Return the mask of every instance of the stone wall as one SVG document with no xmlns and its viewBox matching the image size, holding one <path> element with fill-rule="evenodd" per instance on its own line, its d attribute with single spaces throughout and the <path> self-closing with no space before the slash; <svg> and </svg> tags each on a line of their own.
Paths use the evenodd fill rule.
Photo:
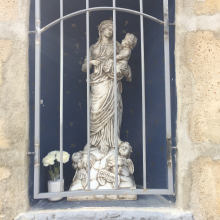
<svg viewBox="0 0 220 220">
<path fill-rule="evenodd" d="M 183 0 L 178 0 L 176 3 L 176 51 L 175 49 L 176 61 L 177 95 L 178 108 L 177 127 L 177 142 L 178 144 L 176 180 L 177 192 L 177 207 L 192 211 L 194 216 L 195 220 L 210 219 L 220 219 L 220 120 L 220 31 L 220 0 Z"/>
<path fill-rule="evenodd" d="M 27 152 L 29 144 L 28 139 L 29 135 L 29 131 L 28 82 L 28 31 L 29 9 L 30 0 L 1 0 L 0 3 L 0 219 L 8 220 L 13 218 L 21 212 L 25 212 L 28 208 L 28 195 L 27 186 L 28 176 L 28 159 Z"/>
</svg>

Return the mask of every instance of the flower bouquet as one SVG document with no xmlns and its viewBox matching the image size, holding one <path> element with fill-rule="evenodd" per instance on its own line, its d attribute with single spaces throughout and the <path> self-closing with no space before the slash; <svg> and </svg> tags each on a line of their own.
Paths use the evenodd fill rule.
<svg viewBox="0 0 220 220">
<path fill-rule="evenodd" d="M 60 183 L 61 185 L 62 183 L 62 188 L 63 190 L 64 182 L 64 181 L 61 183 L 60 179 L 60 151 L 50 151 L 46 157 L 44 157 L 42 161 L 44 166 L 46 167 L 50 166 L 49 172 L 50 180 L 49 182 L 48 180 L 48 192 L 60 192 Z M 67 163 L 69 161 L 70 155 L 70 154 L 64 151 L 63 152 L 63 163 Z M 62 197 L 58 198 L 51 198 L 48 200 L 53 201 L 57 201 L 62 199 Z M 51 167 L 52 166 L 54 167 Z"/>
</svg>

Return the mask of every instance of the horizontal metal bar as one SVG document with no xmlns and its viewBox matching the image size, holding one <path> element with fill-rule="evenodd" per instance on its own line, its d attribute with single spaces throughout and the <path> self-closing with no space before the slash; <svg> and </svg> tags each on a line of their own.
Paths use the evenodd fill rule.
<svg viewBox="0 0 220 220">
<path fill-rule="evenodd" d="M 164 22 L 154 17 L 144 13 L 137 11 L 123 8 L 113 7 L 95 7 L 93 8 L 85 9 L 75 12 L 74 12 L 56 20 L 53 22 L 52 22 L 41 29 L 41 33 L 58 23 L 62 20 L 66 20 L 67 19 L 75 16 L 78 15 L 85 13 L 88 11 L 93 11 L 106 10 L 113 10 L 125 12 L 134 14 L 139 15 L 143 15 L 143 17 L 147 18 L 156 22 L 163 25 L 164 23 Z"/>
<path fill-rule="evenodd" d="M 27 155 L 32 155 L 33 154 L 34 156 L 35 152 L 28 152 Z"/>
<path fill-rule="evenodd" d="M 86 190 L 67 191 L 59 193 L 60 192 L 54 193 L 41 193 L 37 195 L 36 195 L 35 199 L 53 198 L 56 197 L 63 197 L 82 196 L 101 195 L 173 195 L 173 192 L 168 190 L 169 189 L 133 189 L 135 190 L 129 189 L 122 189 L 116 190 L 105 189 L 101 190 L 90 190 L 86 191 Z"/>
<path fill-rule="evenodd" d="M 35 34 L 36 31 L 28 31 L 28 34 Z"/>
</svg>

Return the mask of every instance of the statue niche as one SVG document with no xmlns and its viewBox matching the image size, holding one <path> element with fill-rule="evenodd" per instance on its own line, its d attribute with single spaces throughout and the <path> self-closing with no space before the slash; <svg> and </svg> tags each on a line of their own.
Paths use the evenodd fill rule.
<svg viewBox="0 0 220 220">
<path fill-rule="evenodd" d="M 112 20 L 104 20 L 99 26 L 99 38 L 97 42 L 91 46 L 89 51 L 90 69 L 93 65 L 93 72 L 90 76 L 90 84 L 91 88 L 90 95 L 90 177 L 90 187 L 92 190 L 97 189 L 115 189 L 115 152 L 114 121 L 114 65 L 113 56 L 114 52 L 113 43 L 113 24 Z M 121 44 L 117 41 L 116 45 L 117 49 L 117 54 L 116 58 L 117 62 L 117 109 L 118 115 L 117 119 L 118 125 L 117 129 L 118 139 L 118 183 L 119 189 L 136 189 L 136 185 L 133 176 L 134 170 L 134 166 L 130 156 L 132 152 L 132 148 L 128 142 L 123 142 L 120 138 L 120 131 L 122 120 L 123 107 L 121 94 L 122 92 L 122 86 L 121 79 L 125 76 L 127 81 L 131 82 L 132 78 L 132 74 L 131 69 L 128 63 L 131 53 L 137 43 L 137 38 L 132 34 L 127 33 Z M 73 167 L 76 170 L 74 178 L 69 190 L 71 191 L 80 190 L 86 190 L 88 185 L 87 178 L 87 160 L 88 146 L 86 145 L 83 150 L 72 155 Z M 130 200 L 134 200 L 138 197 L 135 195 L 97 195 L 95 196 L 82 196 L 68 197 L 68 201 L 85 200 L 115 200 L 119 199 Z M 83 72 L 87 72 L 87 59 L 86 57 L 82 69 Z"/>
</svg>

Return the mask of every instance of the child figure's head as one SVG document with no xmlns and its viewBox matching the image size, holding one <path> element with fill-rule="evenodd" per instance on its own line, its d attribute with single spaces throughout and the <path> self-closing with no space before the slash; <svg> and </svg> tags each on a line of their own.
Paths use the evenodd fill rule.
<svg viewBox="0 0 220 220">
<path fill-rule="evenodd" d="M 124 48 L 130 48 L 131 50 L 135 47 L 137 43 L 137 39 L 133 34 L 127 33 L 125 37 L 122 41 L 121 46 Z"/>
<path fill-rule="evenodd" d="M 119 147 L 119 151 L 120 155 L 125 157 L 128 158 L 132 152 L 132 148 L 128 142 L 122 142 Z"/>
</svg>

